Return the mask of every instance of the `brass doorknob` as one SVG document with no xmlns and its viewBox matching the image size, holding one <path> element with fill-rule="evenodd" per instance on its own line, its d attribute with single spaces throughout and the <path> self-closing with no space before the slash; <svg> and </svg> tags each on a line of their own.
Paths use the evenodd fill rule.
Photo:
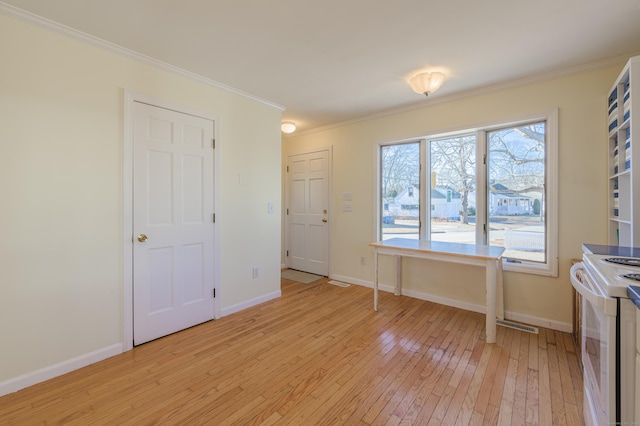
<svg viewBox="0 0 640 426">
<path fill-rule="evenodd" d="M 322 221 L 322 222 L 326 223 L 328 221 L 327 218 L 323 218 Z"/>
<path fill-rule="evenodd" d="M 148 240 L 148 238 L 146 234 L 139 234 L 137 237 L 138 241 L 140 242 L 144 242 Z"/>
</svg>

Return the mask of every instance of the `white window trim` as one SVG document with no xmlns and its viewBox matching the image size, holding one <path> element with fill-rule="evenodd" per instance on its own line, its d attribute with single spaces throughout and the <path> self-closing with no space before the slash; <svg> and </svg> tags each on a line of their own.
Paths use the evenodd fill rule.
<svg viewBox="0 0 640 426">
<path fill-rule="evenodd" d="M 419 240 L 426 240 L 431 231 L 431 200 L 429 187 L 431 189 L 431 173 L 429 173 L 430 158 L 427 139 L 420 139 L 415 142 L 419 142 L 420 154 L 420 172 L 421 176 L 420 183 L 420 200 L 425 200 L 419 211 Z M 422 180 L 422 173 L 426 174 Z"/>
<path fill-rule="evenodd" d="M 547 201 L 545 230 L 546 244 L 546 263 L 529 262 L 513 263 L 503 259 L 502 266 L 505 271 L 534 274 L 554 277 L 558 277 L 558 204 L 559 200 L 558 193 L 558 108 L 537 113 L 524 115 L 520 117 L 513 117 L 497 124 L 476 125 L 469 128 L 435 133 L 427 137 L 420 137 L 390 142 L 381 142 L 374 144 L 375 153 L 374 157 L 375 183 L 374 211 L 376 215 L 373 234 L 376 241 L 381 239 L 381 212 L 382 204 L 381 183 L 381 148 L 384 146 L 414 142 L 420 143 L 421 173 L 427 175 L 421 176 L 420 197 L 422 201 L 420 212 L 420 239 L 428 239 L 430 223 L 430 199 L 429 192 L 431 176 L 429 165 L 427 141 L 458 134 L 476 132 L 477 165 L 476 182 L 477 188 L 486 188 L 487 166 L 481 161 L 486 153 L 486 132 L 495 129 L 538 121 L 546 121 L 545 161 L 545 179 Z M 487 203 L 488 193 L 476 200 L 476 223 L 487 223 Z M 476 226 L 476 241 L 486 242 L 486 235 L 481 226 Z"/>
<path fill-rule="evenodd" d="M 535 121 L 546 121 L 545 161 L 545 191 L 547 200 L 545 213 L 546 217 L 545 225 L 546 249 L 546 263 L 527 262 L 517 263 L 510 262 L 503 258 L 503 270 L 508 271 L 534 274 L 554 277 L 558 277 L 558 223 L 559 219 L 558 174 L 558 108 L 540 114 L 528 116 L 520 120 L 495 127 L 501 128 L 506 126 Z M 493 130 L 487 126 L 486 131 Z"/>
</svg>

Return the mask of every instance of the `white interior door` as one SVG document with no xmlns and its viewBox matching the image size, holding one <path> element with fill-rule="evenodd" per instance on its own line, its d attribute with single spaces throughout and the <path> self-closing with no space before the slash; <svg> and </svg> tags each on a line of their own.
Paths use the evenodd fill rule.
<svg viewBox="0 0 640 426">
<path fill-rule="evenodd" d="M 329 274 L 328 260 L 329 256 L 329 166 L 330 156 L 328 150 L 289 156 L 288 161 L 288 186 L 289 190 L 287 216 L 288 239 L 287 250 L 287 263 L 289 268 L 325 276 Z"/>
<path fill-rule="evenodd" d="M 134 102 L 133 171 L 133 338 L 135 346 L 212 319 L 214 315 L 214 235 L 213 212 L 213 142 L 214 121 L 141 103 Z"/>
</svg>

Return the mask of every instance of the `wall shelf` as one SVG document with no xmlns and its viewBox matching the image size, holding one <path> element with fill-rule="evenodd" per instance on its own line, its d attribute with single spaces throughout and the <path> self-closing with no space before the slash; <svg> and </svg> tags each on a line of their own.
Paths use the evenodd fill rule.
<svg viewBox="0 0 640 426">
<path fill-rule="evenodd" d="M 630 59 L 625 66 L 609 92 L 608 103 L 608 157 L 609 183 L 608 187 L 609 211 L 609 244 L 629 247 L 640 246 L 640 55 Z"/>
</svg>

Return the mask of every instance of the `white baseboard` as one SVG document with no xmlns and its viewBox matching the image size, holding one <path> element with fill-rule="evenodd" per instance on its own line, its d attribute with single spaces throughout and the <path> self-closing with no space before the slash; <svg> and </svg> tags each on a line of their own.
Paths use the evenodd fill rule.
<svg viewBox="0 0 640 426">
<path fill-rule="evenodd" d="M 443 297 L 413 290 L 403 289 L 401 294 L 414 298 L 461 309 L 484 314 L 486 313 L 486 306 Z"/>
<path fill-rule="evenodd" d="M 278 298 L 282 296 L 281 290 L 279 290 L 250 300 L 244 301 L 238 304 L 222 309 L 221 313 L 222 317 L 238 312 L 243 310 L 260 304 L 273 299 Z"/>
<path fill-rule="evenodd" d="M 0 396 L 15 392 L 22 389 L 62 375 L 67 373 L 103 360 L 123 353 L 123 345 L 118 343 L 87 354 L 81 355 L 54 365 L 43 368 L 5 381 L 0 383 Z"/>
<path fill-rule="evenodd" d="M 354 284 L 365 287 L 373 288 L 373 284 L 374 283 L 350 277 L 338 275 L 330 275 L 330 279 L 347 283 Z M 383 290 L 384 285 L 379 285 L 379 290 Z M 393 291 L 392 287 L 389 287 L 391 290 L 384 289 L 384 291 Z"/>
<path fill-rule="evenodd" d="M 0 383 L 0 396 L 6 395 L 36 384 L 62 375 L 67 373 L 103 360 L 124 352 L 124 346 L 121 342 L 108 347 L 86 354 L 13 378 Z M 282 296 L 279 290 L 254 299 L 226 308 L 222 310 L 222 317 L 265 302 Z"/>
<path fill-rule="evenodd" d="M 31 372 L 5 381 L 0 383 L 0 396 L 6 395 L 41 382 L 54 378 L 72 371 L 120 354 L 124 352 L 123 344 L 119 343 L 102 349 L 67 360 L 60 363 Z M 486 313 L 486 307 L 417 291 L 404 289 L 402 294 L 410 297 L 480 313 Z M 505 318 L 522 323 L 570 333 L 572 329 L 572 324 L 521 314 L 515 312 L 505 311 Z M 222 309 L 222 316 L 229 315 L 282 296 L 280 290 L 268 294 Z M 365 287 L 372 288 L 374 283 L 354 278 L 338 275 L 332 275 L 332 279 Z M 394 292 L 394 286 L 380 284 L 379 291 Z"/>
<path fill-rule="evenodd" d="M 566 323 L 527 315 L 509 311 L 505 311 L 505 319 L 506 319 L 525 324 L 533 325 L 539 327 L 570 333 L 572 333 L 573 329 L 573 323 Z"/>
<path fill-rule="evenodd" d="M 435 303 L 441 304 L 479 313 L 486 314 L 486 306 L 480 305 L 443 297 L 413 290 L 403 289 L 402 294 L 406 296 Z M 526 324 L 564 332 L 571 333 L 573 329 L 573 324 L 528 315 L 510 311 L 505 311 L 505 319 Z M 343 282 L 356 284 L 364 287 L 373 288 L 374 283 L 345 276 L 335 275 L 332 278 Z M 395 286 L 379 284 L 379 290 L 393 293 L 395 290 Z"/>
</svg>

